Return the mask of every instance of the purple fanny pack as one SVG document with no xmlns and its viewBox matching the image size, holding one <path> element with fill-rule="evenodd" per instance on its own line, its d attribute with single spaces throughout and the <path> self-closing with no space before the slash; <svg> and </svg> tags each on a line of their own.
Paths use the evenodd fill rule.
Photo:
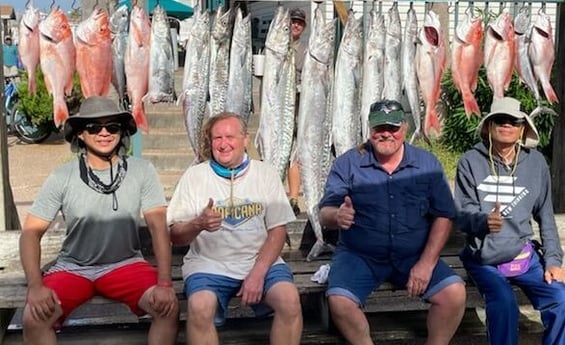
<svg viewBox="0 0 565 345">
<path fill-rule="evenodd" d="M 520 275 L 528 271 L 533 254 L 534 250 L 532 244 L 529 242 L 527 242 L 520 253 L 511 261 L 502 264 L 496 265 L 499 272 L 506 277 L 512 277 Z"/>
</svg>

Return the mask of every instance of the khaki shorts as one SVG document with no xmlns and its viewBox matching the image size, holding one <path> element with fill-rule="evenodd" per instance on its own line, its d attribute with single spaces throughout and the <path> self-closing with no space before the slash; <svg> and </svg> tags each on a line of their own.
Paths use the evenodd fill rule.
<svg viewBox="0 0 565 345">
<path fill-rule="evenodd" d="M 17 66 L 4 66 L 3 70 L 4 76 L 5 78 L 10 77 L 15 77 L 19 76 L 19 72 Z"/>
</svg>

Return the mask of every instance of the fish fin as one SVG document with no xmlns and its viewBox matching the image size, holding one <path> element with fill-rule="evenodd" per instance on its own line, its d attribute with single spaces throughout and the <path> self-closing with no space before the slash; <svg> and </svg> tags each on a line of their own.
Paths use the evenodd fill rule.
<svg viewBox="0 0 565 345">
<path fill-rule="evenodd" d="M 549 82 L 547 82 L 542 85 L 544 93 L 545 94 L 547 99 L 550 104 L 553 103 L 559 103 L 559 100 L 552 86 Z"/>
</svg>

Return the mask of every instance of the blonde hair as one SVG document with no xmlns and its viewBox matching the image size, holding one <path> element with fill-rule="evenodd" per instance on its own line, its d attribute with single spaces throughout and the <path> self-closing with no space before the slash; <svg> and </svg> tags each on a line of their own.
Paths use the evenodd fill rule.
<svg viewBox="0 0 565 345">
<path fill-rule="evenodd" d="M 201 162 L 212 159 L 212 130 L 215 125 L 219 122 L 226 119 L 235 118 L 239 121 L 240 127 L 240 132 L 243 136 L 248 134 L 248 129 L 247 124 L 242 117 L 235 113 L 229 112 L 223 112 L 209 118 L 204 124 L 201 131 L 200 142 L 200 148 L 198 157 L 198 161 Z"/>
</svg>

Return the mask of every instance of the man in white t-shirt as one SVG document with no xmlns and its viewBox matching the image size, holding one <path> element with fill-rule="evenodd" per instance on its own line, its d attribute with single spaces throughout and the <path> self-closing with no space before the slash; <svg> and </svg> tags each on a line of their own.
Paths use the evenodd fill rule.
<svg viewBox="0 0 565 345">
<path fill-rule="evenodd" d="M 204 139 L 200 155 L 207 160 L 195 166 L 189 167 L 179 181 L 168 208 L 167 219 L 170 229 L 171 239 L 175 245 L 191 245 L 185 257 L 182 270 L 188 302 L 187 325 L 187 342 L 193 344 L 218 344 L 219 340 L 215 326 L 223 324 L 229 301 L 234 296 L 240 296 L 242 305 L 250 305 L 259 317 L 274 312 L 270 339 L 272 344 L 299 344 L 302 330 L 302 318 L 299 294 L 293 282 L 292 272 L 280 256 L 286 238 L 286 224 L 296 218 L 287 200 L 284 187 L 275 169 L 266 163 L 249 159 L 246 150 L 249 140 L 246 124 L 237 114 L 223 113 L 209 119 L 203 129 Z"/>
</svg>

